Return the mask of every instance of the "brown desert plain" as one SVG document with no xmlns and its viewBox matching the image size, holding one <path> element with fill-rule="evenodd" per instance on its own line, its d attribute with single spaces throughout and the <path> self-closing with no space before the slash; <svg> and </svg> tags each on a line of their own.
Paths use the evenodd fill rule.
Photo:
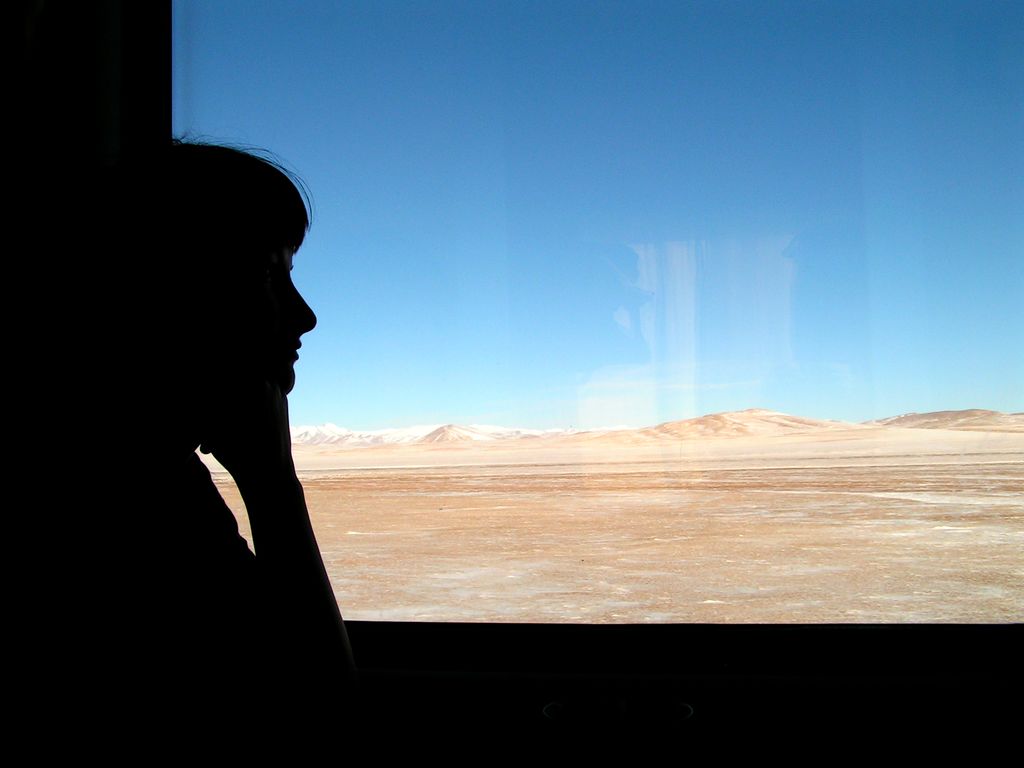
<svg viewBox="0 0 1024 768">
<path fill-rule="evenodd" d="M 761 623 L 1020 622 L 1024 617 L 1024 415 L 977 410 L 908 415 L 862 424 L 812 420 L 761 410 L 749 410 L 668 423 L 645 429 L 520 435 L 498 439 L 470 439 L 473 428 L 443 427 L 426 438 L 402 444 L 294 444 L 294 455 L 319 543 L 343 615 L 356 620 L 619 623 Z M 247 538 L 248 528 L 241 500 L 229 476 L 209 457 L 203 457 Z"/>
</svg>

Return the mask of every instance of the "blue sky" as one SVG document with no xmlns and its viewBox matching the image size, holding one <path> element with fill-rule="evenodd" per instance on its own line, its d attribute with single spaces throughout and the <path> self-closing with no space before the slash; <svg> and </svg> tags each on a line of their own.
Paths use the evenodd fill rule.
<svg viewBox="0 0 1024 768">
<path fill-rule="evenodd" d="M 296 259 L 295 282 L 319 315 L 319 327 L 305 338 L 291 410 L 293 424 L 334 423 L 359 430 L 447 422 L 533 427 L 639 426 L 716 411 L 763 407 L 812 417 L 863 420 L 906 412 L 976 407 L 1024 411 L 1024 7 L 1017 3 L 503 2 L 179 2 L 175 4 L 174 131 L 270 149 L 305 180 L 315 199 L 314 226 Z"/>
</svg>

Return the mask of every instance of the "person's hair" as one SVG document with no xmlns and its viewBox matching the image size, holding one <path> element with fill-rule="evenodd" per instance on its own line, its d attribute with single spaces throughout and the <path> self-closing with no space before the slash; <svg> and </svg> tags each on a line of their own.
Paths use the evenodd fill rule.
<svg viewBox="0 0 1024 768">
<path fill-rule="evenodd" d="M 166 242 L 176 249 L 183 248 L 213 261 L 206 267 L 229 266 L 236 259 L 245 259 L 283 248 L 299 249 L 311 222 L 308 195 L 302 182 L 265 151 L 174 139 L 161 159 L 156 177 L 164 186 L 160 195 L 164 216 Z"/>
</svg>

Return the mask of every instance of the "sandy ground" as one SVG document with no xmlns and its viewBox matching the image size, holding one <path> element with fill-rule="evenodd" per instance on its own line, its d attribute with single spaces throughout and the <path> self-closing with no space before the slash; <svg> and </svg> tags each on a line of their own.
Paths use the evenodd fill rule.
<svg viewBox="0 0 1024 768">
<path fill-rule="evenodd" d="M 344 616 L 368 620 L 571 622 L 1013 622 L 1024 620 L 1024 435 L 887 428 L 810 435 L 682 441 L 662 446 L 601 444 L 505 446 L 413 446 L 348 450 L 296 447 L 296 457 L 320 546 Z M 215 478 L 246 532 L 244 508 L 229 478 L 215 471 Z"/>
</svg>

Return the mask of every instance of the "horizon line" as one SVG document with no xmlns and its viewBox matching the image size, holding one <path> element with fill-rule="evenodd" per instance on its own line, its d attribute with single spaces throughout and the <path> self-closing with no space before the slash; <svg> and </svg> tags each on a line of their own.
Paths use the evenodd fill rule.
<svg viewBox="0 0 1024 768">
<path fill-rule="evenodd" d="M 315 429 L 330 427 L 355 433 L 378 433 L 398 431 L 428 430 L 432 431 L 446 427 L 481 428 L 490 428 L 537 432 L 573 432 L 611 431 L 652 428 L 663 425 L 718 416 L 724 416 L 756 412 L 806 420 L 863 425 L 912 416 L 922 416 L 976 412 L 1006 416 L 1024 416 L 1024 411 L 1001 411 L 984 408 L 943 409 L 928 411 L 909 411 L 882 417 L 858 421 L 808 416 L 765 408 L 752 407 L 743 409 L 710 412 L 695 416 L 667 420 L 641 426 L 618 425 L 595 427 L 533 427 L 519 426 L 511 427 L 497 424 L 467 421 L 445 421 L 413 424 L 400 427 L 389 427 L 365 429 L 355 429 L 338 425 L 335 421 L 328 421 L 317 424 L 300 424 L 289 427 L 292 431 L 304 429 Z"/>
</svg>

